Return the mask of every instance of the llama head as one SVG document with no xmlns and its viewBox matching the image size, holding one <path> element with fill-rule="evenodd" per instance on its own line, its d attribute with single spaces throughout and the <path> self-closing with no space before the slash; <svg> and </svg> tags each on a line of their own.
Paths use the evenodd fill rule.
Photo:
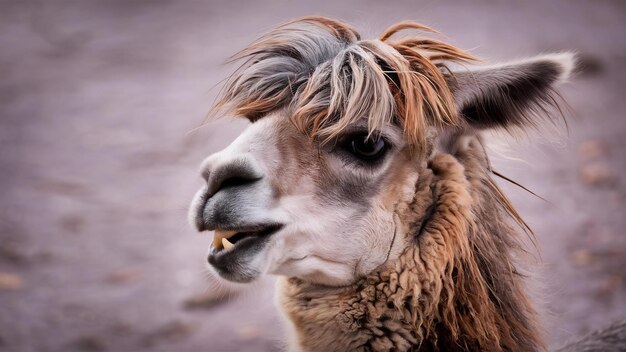
<svg viewBox="0 0 626 352">
<path fill-rule="evenodd" d="M 404 219 L 407 207 L 415 196 L 415 184 L 433 154 L 455 146 L 459 135 L 476 133 L 479 129 L 522 127 L 536 122 L 534 118 L 552 103 L 552 88 L 569 75 L 574 61 L 572 54 L 554 54 L 503 65 L 470 69 L 459 66 L 475 60 L 471 55 L 441 41 L 414 37 L 394 38 L 395 33 L 406 29 L 431 30 L 415 23 L 401 23 L 391 27 L 375 40 L 363 40 L 345 24 L 325 18 L 311 17 L 288 23 L 262 37 L 234 58 L 244 62 L 228 81 L 215 110 L 250 119 L 251 124 L 232 144 L 203 161 L 202 172 L 206 185 L 195 196 L 190 211 L 190 221 L 201 231 L 215 231 L 208 261 L 223 278 L 239 282 L 249 282 L 264 273 L 284 275 L 323 285 L 347 285 L 398 256 L 407 244 L 408 225 Z"/>
</svg>

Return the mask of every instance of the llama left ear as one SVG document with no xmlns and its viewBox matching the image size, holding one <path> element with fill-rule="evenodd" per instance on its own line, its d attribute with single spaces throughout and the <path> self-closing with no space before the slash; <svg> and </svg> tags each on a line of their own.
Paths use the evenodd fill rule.
<svg viewBox="0 0 626 352">
<path fill-rule="evenodd" d="M 537 115 L 547 115 L 548 110 L 556 105 L 554 97 L 556 85 L 569 77 L 574 69 L 576 61 L 575 55 L 571 53 L 559 53 L 540 56 L 520 61 L 497 65 L 450 72 L 445 76 L 453 95 L 461 116 L 470 126 L 481 129 L 500 127 L 507 128 L 518 126 L 535 125 Z"/>
</svg>

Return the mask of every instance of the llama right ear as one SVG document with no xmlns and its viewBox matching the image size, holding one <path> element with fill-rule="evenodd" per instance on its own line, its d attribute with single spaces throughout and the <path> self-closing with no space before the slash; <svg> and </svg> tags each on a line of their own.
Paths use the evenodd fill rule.
<svg viewBox="0 0 626 352">
<path fill-rule="evenodd" d="M 555 107 L 554 90 L 556 85 L 569 77 L 573 70 L 576 62 L 575 55 L 570 53 L 544 55 L 516 62 L 457 71 L 452 71 L 445 75 L 462 118 L 471 126 L 481 129 L 501 127 L 506 129 L 517 126 L 535 125 L 538 115 L 547 116 L 548 109 Z"/>
</svg>

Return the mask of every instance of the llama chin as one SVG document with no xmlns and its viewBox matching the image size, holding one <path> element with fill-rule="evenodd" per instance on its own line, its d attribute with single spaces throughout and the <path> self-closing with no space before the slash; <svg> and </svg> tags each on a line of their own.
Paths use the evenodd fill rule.
<svg viewBox="0 0 626 352">
<path fill-rule="evenodd" d="M 322 17 L 307 17 L 284 24 L 260 38 L 234 57 L 243 64 L 229 79 L 213 113 L 242 116 L 253 122 L 228 148 L 205 159 L 201 171 L 207 185 L 196 194 L 188 217 L 199 231 L 215 231 L 208 261 L 224 279 L 247 283 L 265 274 L 281 275 L 276 297 L 293 331 L 292 348 L 304 351 L 448 351 L 538 351 L 546 348 L 535 308 L 527 296 L 517 260 L 524 257 L 523 237 L 534 235 L 496 184 L 481 132 L 498 128 L 513 132 L 554 121 L 556 86 L 568 78 L 576 64 L 575 55 L 566 52 L 495 65 L 477 65 L 479 59 L 455 46 L 435 39 L 412 36 L 398 37 L 398 33 L 412 30 L 433 33 L 429 27 L 406 21 L 390 27 L 378 39 L 364 39 L 345 23 Z M 624 345 L 624 323 L 616 328 Z"/>
</svg>

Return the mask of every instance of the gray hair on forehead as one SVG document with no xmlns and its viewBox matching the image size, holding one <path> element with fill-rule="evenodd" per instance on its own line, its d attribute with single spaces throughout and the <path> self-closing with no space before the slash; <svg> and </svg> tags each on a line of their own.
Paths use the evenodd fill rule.
<svg viewBox="0 0 626 352">
<path fill-rule="evenodd" d="M 420 148 L 425 142 L 425 134 L 428 126 L 454 126 L 460 123 L 451 93 L 441 71 L 447 62 L 472 61 L 474 57 L 449 44 L 432 39 L 408 37 L 395 40 L 391 37 L 400 30 L 411 29 L 433 32 L 430 28 L 411 22 L 401 22 L 387 29 L 377 40 L 360 40 L 360 35 L 344 23 L 323 17 L 307 17 L 287 23 L 268 33 L 234 56 L 231 61 L 241 61 L 241 65 L 228 80 L 213 110 L 243 116 L 253 121 L 279 109 L 288 109 L 293 123 L 303 132 L 326 142 L 338 136 L 349 125 L 366 117 L 370 134 L 392 122 L 400 124 L 410 145 Z"/>
</svg>

